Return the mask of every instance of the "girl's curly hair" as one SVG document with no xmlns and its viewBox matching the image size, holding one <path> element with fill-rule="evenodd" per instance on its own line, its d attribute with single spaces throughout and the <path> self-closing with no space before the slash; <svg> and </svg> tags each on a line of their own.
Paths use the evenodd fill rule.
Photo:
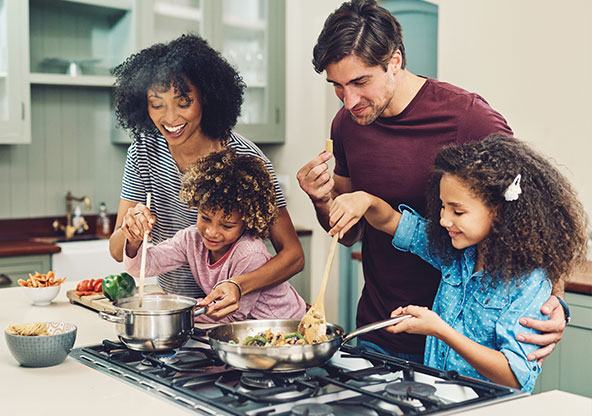
<svg viewBox="0 0 592 416">
<path fill-rule="evenodd" d="M 227 147 L 220 151 L 214 152 L 200 159 L 187 170 L 182 180 L 180 195 L 180 199 L 187 204 L 188 208 L 195 208 L 199 211 L 205 209 L 215 211 L 223 209 L 226 215 L 231 215 L 235 211 L 239 212 L 247 230 L 257 237 L 268 238 L 270 226 L 276 221 L 277 210 L 275 190 L 269 172 L 260 158 L 246 155 L 239 155 L 231 148 Z"/>
<path fill-rule="evenodd" d="M 150 88 L 161 92 L 168 91 L 171 85 L 187 98 L 189 83 L 196 87 L 201 96 L 202 116 L 201 129 L 210 138 L 223 140 L 227 138 L 240 113 L 245 85 L 239 74 L 228 62 L 203 39 L 197 35 L 189 34 L 180 37 L 165 44 L 156 44 L 128 57 L 125 61 L 111 71 L 116 77 L 114 92 L 115 114 L 120 125 L 136 136 L 143 134 L 152 135 L 158 134 L 158 130 L 148 115 L 147 93 Z"/>
<path fill-rule="evenodd" d="M 480 244 L 479 249 L 484 261 L 484 273 L 500 281 L 509 281 L 514 278 L 519 278 L 539 268 L 545 270 L 550 280 L 554 283 L 567 276 L 586 258 L 586 251 L 588 218 L 570 183 L 546 158 L 521 141 L 501 134 L 494 134 L 479 142 L 445 148 L 436 157 L 434 164 L 434 173 L 428 188 L 427 216 L 430 247 L 449 262 L 460 257 L 461 251 L 452 248 L 447 231 L 439 224 L 441 205 L 439 194 L 440 180 L 444 174 L 454 175 L 490 208 L 494 210 L 495 216 L 490 232 Z M 521 174 L 521 193 L 516 201 L 505 201 L 504 192 L 518 174 Z"/>
</svg>

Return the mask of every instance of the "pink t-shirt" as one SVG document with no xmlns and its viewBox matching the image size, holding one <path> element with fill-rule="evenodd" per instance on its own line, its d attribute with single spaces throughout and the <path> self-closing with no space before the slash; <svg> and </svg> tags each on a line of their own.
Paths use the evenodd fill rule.
<svg viewBox="0 0 592 416">
<path fill-rule="evenodd" d="M 262 240 L 245 233 L 236 241 L 225 255 L 214 264 L 209 264 L 209 254 L 195 225 L 176 232 L 175 236 L 155 246 L 147 248 L 145 271 L 147 276 L 153 276 L 173 270 L 182 265 L 188 264 L 197 283 L 206 293 L 210 293 L 214 285 L 219 281 L 250 272 L 265 264 L 272 257 Z M 217 322 L 221 323 L 251 319 L 299 319 L 304 315 L 306 307 L 305 302 L 287 281 L 278 285 L 245 294 L 239 302 L 239 309 L 229 316 L 217 321 L 203 315 L 196 318 L 201 322 Z M 128 257 L 124 249 L 124 262 L 127 272 L 136 277 L 140 275 L 141 255 L 141 248 L 133 259 Z"/>
</svg>

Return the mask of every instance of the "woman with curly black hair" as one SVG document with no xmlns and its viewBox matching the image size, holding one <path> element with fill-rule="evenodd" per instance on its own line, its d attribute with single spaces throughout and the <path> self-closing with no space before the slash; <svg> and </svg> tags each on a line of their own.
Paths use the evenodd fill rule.
<svg viewBox="0 0 592 416">
<path fill-rule="evenodd" d="M 241 297 L 241 287 L 232 277 L 239 275 L 244 275 L 268 262 L 271 256 L 261 238 L 266 238 L 277 214 L 276 198 L 272 180 L 262 160 L 256 157 L 238 154 L 229 148 L 208 155 L 189 167 L 182 180 L 180 199 L 197 212 L 196 224 L 177 232 L 175 236 L 147 249 L 146 256 L 146 274 L 151 275 L 163 273 L 188 264 L 197 283 L 203 290 L 210 291 L 227 282 L 239 290 L 240 305 L 237 311 L 221 320 L 225 322 L 249 319 L 301 319 L 305 312 L 305 302 L 288 282 L 260 290 L 255 290 Z M 142 256 L 138 255 L 143 238 L 125 240 L 124 261 L 127 271 L 134 276 L 139 276 Z M 201 322 L 214 322 L 212 318 L 202 315 L 195 319 Z"/>
<path fill-rule="evenodd" d="M 115 231 L 110 239 L 110 250 L 112 257 L 119 261 L 123 261 L 123 247 L 126 239 L 136 239 L 148 230 L 154 243 L 158 243 L 173 236 L 178 231 L 196 223 L 197 212 L 186 207 L 179 199 L 181 177 L 192 163 L 212 152 L 227 148 L 235 149 L 238 153 L 260 157 L 273 178 L 278 209 L 277 219 L 270 229 L 270 238 L 277 252 L 271 260 L 256 270 L 233 277 L 233 283 L 220 285 L 205 297 L 201 304 L 216 303 L 207 311 L 210 318 L 219 319 L 237 310 L 240 291 L 246 293 L 283 282 L 301 270 L 304 264 L 304 255 L 286 207 L 286 202 L 271 164 L 258 147 L 232 130 L 240 113 L 244 84 L 238 73 L 204 39 L 194 35 L 184 35 L 168 43 L 153 45 L 129 57 L 112 71 L 116 77 L 114 94 L 115 110 L 120 125 L 132 133 L 134 140 L 128 150 Z M 196 283 L 188 266 L 158 276 L 158 283 L 166 292 L 195 297 L 204 297 L 205 293 Z M 145 205 L 147 192 L 152 193 L 150 210 Z"/>
<path fill-rule="evenodd" d="M 539 311 L 552 292 L 552 288 L 587 258 L 587 216 L 568 180 L 545 158 L 521 141 L 497 134 L 478 142 L 445 148 L 436 156 L 433 176 L 427 194 L 427 219 L 422 218 L 410 208 L 403 206 L 397 211 L 381 199 L 363 192 L 344 194 L 336 199 L 331 210 L 332 233 L 344 233 L 363 216 L 371 226 L 394 236 L 391 244 L 399 250 L 412 252 L 443 273 L 431 312 L 427 308 L 412 305 L 392 311 L 392 317 L 408 313 L 411 317 L 387 329 L 391 333 L 404 332 L 427 335 L 424 364 L 529 391 L 534 387 L 541 366 L 526 358 L 537 346 L 516 340 L 516 334 L 531 330 L 520 325 L 519 318 L 526 316 L 541 320 L 549 318 Z"/>
</svg>

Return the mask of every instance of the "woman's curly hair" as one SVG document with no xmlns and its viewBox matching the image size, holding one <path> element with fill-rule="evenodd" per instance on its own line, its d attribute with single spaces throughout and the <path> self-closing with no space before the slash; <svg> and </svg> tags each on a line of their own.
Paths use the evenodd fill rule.
<svg viewBox="0 0 592 416">
<path fill-rule="evenodd" d="M 461 252 L 452 247 L 447 231 L 439 224 L 441 207 L 439 195 L 440 180 L 444 174 L 454 175 L 490 208 L 494 210 L 495 216 L 489 233 L 479 245 L 479 250 L 484 260 L 484 274 L 491 276 L 498 281 L 508 281 L 525 276 L 536 269 L 544 269 L 553 284 L 568 275 L 586 258 L 588 218 L 570 183 L 546 158 L 521 141 L 501 134 L 494 134 L 479 142 L 445 148 L 436 157 L 434 164 L 434 174 L 428 187 L 427 217 L 430 248 L 449 262 L 460 257 Z M 521 177 L 521 193 L 516 201 L 505 201 L 504 193 L 519 173 Z"/>
<path fill-rule="evenodd" d="M 260 158 L 246 155 L 239 155 L 232 149 L 227 147 L 220 151 L 214 152 L 200 159 L 187 170 L 182 180 L 180 195 L 180 199 L 187 204 L 188 208 L 195 208 L 199 211 L 203 209 L 215 211 L 224 210 L 226 215 L 230 215 L 235 211 L 239 212 L 247 230 L 257 237 L 268 238 L 270 226 L 276 221 L 277 210 L 275 190 L 269 172 Z"/>
<path fill-rule="evenodd" d="M 200 36 L 189 34 L 180 37 L 166 44 L 160 43 L 149 47 L 129 57 L 111 71 L 116 77 L 114 92 L 115 114 L 120 125 L 135 136 L 143 134 L 152 135 L 158 134 L 158 130 L 148 115 L 147 93 L 150 88 L 160 92 L 167 92 L 171 85 L 187 98 L 189 83 L 196 87 L 201 96 L 202 116 L 201 129 L 210 138 L 223 140 L 227 138 L 240 113 L 245 85 L 241 77 L 231 65 Z"/>
</svg>

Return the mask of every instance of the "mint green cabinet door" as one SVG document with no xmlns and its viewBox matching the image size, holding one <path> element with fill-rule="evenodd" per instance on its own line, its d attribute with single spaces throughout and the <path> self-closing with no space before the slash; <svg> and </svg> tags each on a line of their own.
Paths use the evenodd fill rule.
<svg viewBox="0 0 592 416">
<path fill-rule="evenodd" d="M 537 393 L 556 389 L 592 398 L 592 296 L 573 293 L 566 293 L 566 299 L 570 308 L 572 320 L 565 330 L 563 337 L 550 357 L 544 360 L 541 374 L 533 392 Z"/>
<path fill-rule="evenodd" d="M 31 142 L 30 125 L 30 100 L 25 73 L 27 69 L 28 60 L 26 45 L 28 38 L 28 1 L 12 0 L 0 0 L 0 144 L 25 144 Z"/>
<path fill-rule="evenodd" d="M 390 11 L 397 19 L 402 26 L 403 38 L 408 64 L 407 68 L 412 72 L 416 74 L 434 78 L 437 78 L 437 64 L 438 6 L 427 1 L 419 0 L 392 0 L 380 2 L 380 5 Z"/>
<path fill-rule="evenodd" d="M 34 255 L 30 256 L 20 256 L 0 258 L 0 275 L 6 275 L 12 282 L 11 286 L 18 286 L 17 280 L 19 279 L 27 280 L 29 277 L 29 273 L 33 274 L 36 272 L 45 273 L 51 269 L 51 260 L 50 255 Z"/>
</svg>

